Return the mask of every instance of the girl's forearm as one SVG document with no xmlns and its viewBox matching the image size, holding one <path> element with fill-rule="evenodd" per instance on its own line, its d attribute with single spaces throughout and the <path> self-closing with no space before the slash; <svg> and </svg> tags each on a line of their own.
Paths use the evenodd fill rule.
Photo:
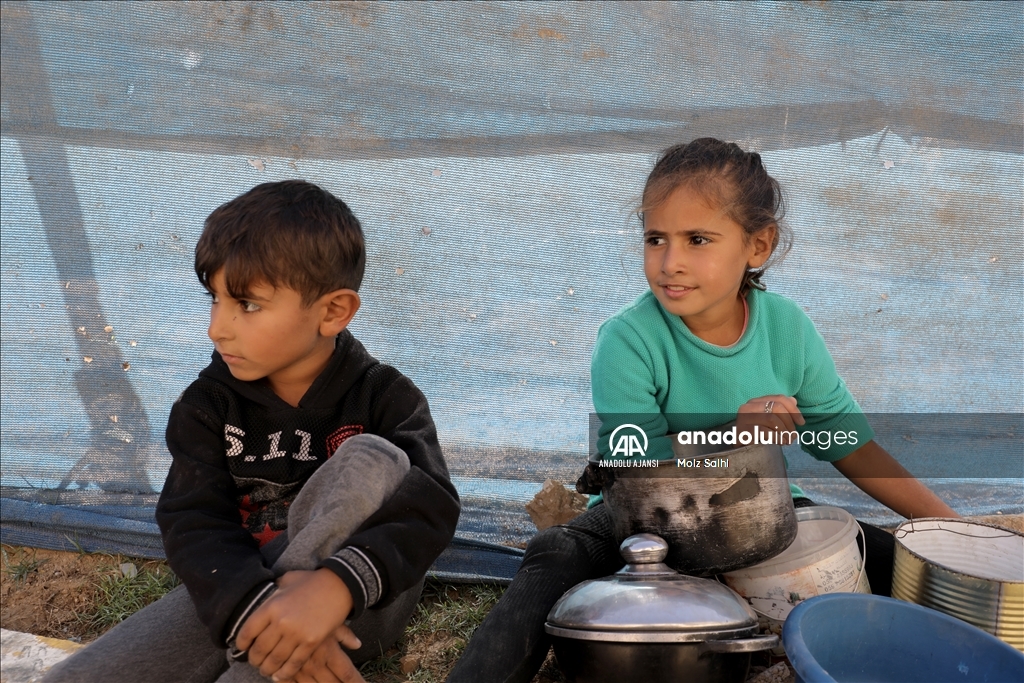
<svg viewBox="0 0 1024 683">
<path fill-rule="evenodd" d="M 876 500 L 906 518 L 936 517 L 960 517 L 948 505 L 909 472 L 886 451 L 874 441 L 870 441 L 850 455 L 833 463 L 834 467 L 862 490 Z"/>
</svg>

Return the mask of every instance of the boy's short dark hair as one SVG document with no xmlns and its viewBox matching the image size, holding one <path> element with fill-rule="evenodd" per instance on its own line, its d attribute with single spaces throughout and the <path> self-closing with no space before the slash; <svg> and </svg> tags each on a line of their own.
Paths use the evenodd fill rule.
<svg viewBox="0 0 1024 683">
<path fill-rule="evenodd" d="M 365 270 L 365 245 L 360 223 L 346 204 L 315 184 L 299 179 L 261 184 L 215 209 L 205 221 L 204 230 L 195 248 L 195 271 L 203 285 L 209 289 L 211 277 L 223 267 L 227 291 L 233 298 L 246 299 L 251 285 L 263 282 L 274 287 L 282 285 L 301 293 L 303 306 L 309 306 L 325 293 L 344 288 L 358 290 Z"/>
</svg>

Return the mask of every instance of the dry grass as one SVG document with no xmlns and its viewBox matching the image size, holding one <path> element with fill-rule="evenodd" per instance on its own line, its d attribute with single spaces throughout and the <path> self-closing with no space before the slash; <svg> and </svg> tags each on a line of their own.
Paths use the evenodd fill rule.
<svg viewBox="0 0 1024 683">
<path fill-rule="evenodd" d="M 0 625 L 6 629 L 87 643 L 133 612 L 155 600 L 176 584 L 176 580 L 162 562 L 130 559 L 115 555 L 60 552 L 3 545 L 0 549 Z"/>
<path fill-rule="evenodd" d="M 6 629 L 87 643 L 134 612 L 158 598 L 178 582 L 163 562 L 134 559 L 115 555 L 78 553 L 43 550 L 3 545 L 0 550 L 0 625 Z M 501 587 L 480 584 L 452 585 L 430 582 L 426 587 L 416 612 L 403 638 L 381 657 L 365 664 L 361 670 L 368 683 L 390 683 L 401 681 L 431 683 L 444 681 L 474 631 L 503 592 Z M 553 683 L 563 680 L 551 658 L 534 683 Z"/>
<path fill-rule="evenodd" d="M 368 683 L 390 683 L 400 681 L 413 681 L 417 683 L 439 683 L 445 680 L 452 667 L 462 654 L 474 631 L 503 593 L 503 588 L 484 584 L 452 585 L 431 582 L 427 584 L 416 612 L 407 629 L 404 638 L 384 656 L 363 666 L 361 670 Z M 564 680 L 550 656 L 533 683 L 553 683 Z"/>
</svg>

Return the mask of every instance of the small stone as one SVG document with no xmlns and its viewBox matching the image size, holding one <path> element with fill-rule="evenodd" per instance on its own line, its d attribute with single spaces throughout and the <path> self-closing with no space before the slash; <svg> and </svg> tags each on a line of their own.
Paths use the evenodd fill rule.
<svg viewBox="0 0 1024 683">
<path fill-rule="evenodd" d="M 129 342 L 130 344 L 130 346 L 135 347 L 137 346 L 137 341 L 133 340 Z"/>
<path fill-rule="evenodd" d="M 91 363 L 93 362 L 93 358 L 88 356 L 86 356 L 82 358 L 85 363 Z"/>
<path fill-rule="evenodd" d="M 104 327 L 104 332 L 108 333 L 112 332 L 114 328 L 112 326 L 108 325 Z"/>
<path fill-rule="evenodd" d="M 432 232 L 430 228 L 428 227 L 423 227 L 421 231 L 424 236 L 429 236 Z"/>
<path fill-rule="evenodd" d="M 550 340 L 549 344 L 550 343 L 553 346 L 557 346 L 558 342 L 555 340 Z"/>
<path fill-rule="evenodd" d="M 123 563 L 119 565 L 119 569 L 123 577 L 134 578 L 138 575 L 138 570 L 135 564 L 130 562 L 128 563 Z"/>
<path fill-rule="evenodd" d="M 571 296 L 574 295 L 574 288 L 570 287 L 571 288 L 567 288 L 567 294 Z"/>
<path fill-rule="evenodd" d="M 988 259 L 988 263 L 994 263 L 999 261 L 999 257 L 997 256 L 992 256 L 992 257 Z"/>
<path fill-rule="evenodd" d="M 889 297 L 887 293 L 884 293 L 880 295 L 880 298 L 884 301 L 888 300 Z"/>
<path fill-rule="evenodd" d="M 895 166 L 894 162 L 890 160 L 887 160 L 883 162 L 883 167 L 886 169 L 891 169 Z"/>
<path fill-rule="evenodd" d="M 395 272 L 397 276 L 398 275 L 403 275 L 405 271 L 404 270 L 403 268 L 396 268 Z"/>
<path fill-rule="evenodd" d="M 786 662 L 779 662 L 758 674 L 754 677 L 749 679 L 747 683 L 790 683 L 793 679 L 792 673 L 789 668 Z"/>
<path fill-rule="evenodd" d="M 434 177 L 441 177 L 442 173 L 441 169 L 436 169 L 432 170 L 431 175 Z"/>
<path fill-rule="evenodd" d="M 399 661 L 400 670 L 402 674 L 410 674 L 416 671 L 420 668 L 420 658 L 414 655 L 404 655 Z"/>
<path fill-rule="evenodd" d="M 525 507 L 537 529 L 541 530 L 567 522 L 584 512 L 588 501 L 588 497 L 568 490 L 564 485 L 552 479 L 547 479 L 541 489 Z"/>
<path fill-rule="evenodd" d="M 122 364 L 122 368 L 124 371 L 128 371 L 131 367 L 129 362 L 123 362 Z"/>
<path fill-rule="evenodd" d="M 118 422 L 118 416 L 116 415 L 110 415 L 109 418 L 111 422 L 116 423 Z"/>
</svg>

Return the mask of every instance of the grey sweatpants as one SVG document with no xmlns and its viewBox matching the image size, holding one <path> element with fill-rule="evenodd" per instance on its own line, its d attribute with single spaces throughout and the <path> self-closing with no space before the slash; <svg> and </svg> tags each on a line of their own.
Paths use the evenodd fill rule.
<svg viewBox="0 0 1024 683">
<path fill-rule="evenodd" d="M 184 586 L 179 586 L 151 605 L 139 611 L 82 650 L 53 667 L 44 679 L 45 683 L 263 683 L 269 680 L 250 664 L 239 662 L 229 664 L 226 651 L 214 645 Z M 372 435 L 358 435 L 347 439 L 332 457 L 313 474 L 289 508 L 287 537 L 282 533 L 261 550 L 278 575 L 291 570 L 314 569 L 321 560 L 342 548 L 350 535 L 393 494 L 410 468 L 406 453 L 383 438 Z M 423 585 L 422 581 L 382 609 L 368 609 L 349 625 L 363 644 L 360 650 L 347 652 L 356 665 L 380 655 L 401 636 L 417 605 Z"/>
</svg>

